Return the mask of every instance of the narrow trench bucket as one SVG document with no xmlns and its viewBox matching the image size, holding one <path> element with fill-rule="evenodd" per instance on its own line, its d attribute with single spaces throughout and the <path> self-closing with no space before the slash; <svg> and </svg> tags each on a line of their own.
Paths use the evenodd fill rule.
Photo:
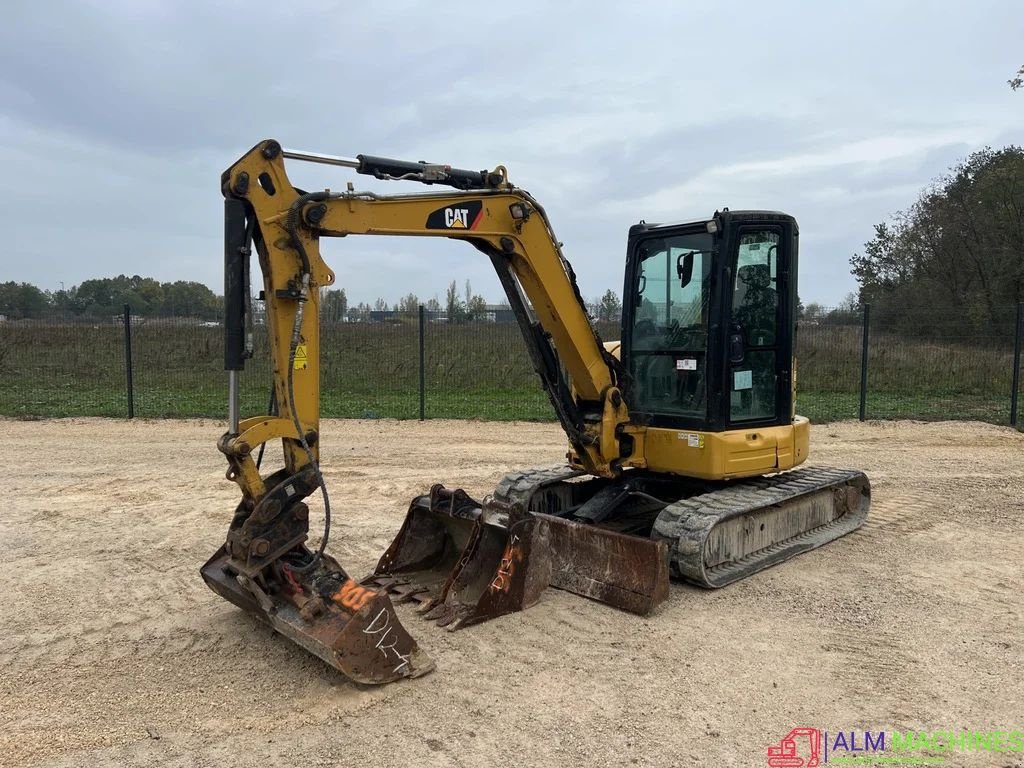
<svg viewBox="0 0 1024 768">
<path fill-rule="evenodd" d="M 443 602 L 427 613 L 425 618 L 437 620 L 438 624 L 452 630 L 522 610 L 535 604 L 551 579 L 551 551 L 546 527 L 531 515 L 522 512 L 520 507 L 510 507 L 490 500 L 485 503 L 478 521 L 478 531 L 472 548 L 465 553 L 451 581 Z"/>
<path fill-rule="evenodd" d="M 526 608 L 535 603 L 550 580 L 550 555 L 545 532 L 535 519 L 517 507 L 489 499 L 482 505 L 460 489 L 450 490 L 435 484 L 428 495 L 414 499 L 401 529 L 372 574 L 362 583 L 388 590 L 400 602 L 415 600 L 426 618 L 452 630 Z"/>
<path fill-rule="evenodd" d="M 449 491 L 439 484 L 435 484 L 428 495 L 415 498 L 412 502 L 398 534 L 380 559 L 372 575 L 363 581 L 364 585 L 382 588 L 391 593 L 396 603 L 415 601 L 419 612 L 427 613 L 444 601 L 451 584 L 464 565 L 464 561 L 476 548 L 480 535 L 480 505 L 460 489 Z"/>
<path fill-rule="evenodd" d="M 325 554 L 311 574 L 301 574 L 279 561 L 272 566 L 273 577 L 249 577 L 231 558 L 225 545 L 201 569 L 202 576 L 213 591 L 230 602 L 267 623 L 280 633 L 358 683 L 382 684 L 408 677 L 417 677 L 433 669 L 434 661 L 421 650 L 399 621 L 391 601 L 385 593 L 359 584 L 347 576 L 336 560 Z"/>
</svg>

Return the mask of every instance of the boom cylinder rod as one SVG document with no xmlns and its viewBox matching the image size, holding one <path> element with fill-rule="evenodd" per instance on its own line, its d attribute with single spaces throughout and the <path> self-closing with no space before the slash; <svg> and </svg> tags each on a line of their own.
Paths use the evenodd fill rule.
<svg viewBox="0 0 1024 768">
<path fill-rule="evenodd" d="M 309 162 L 346 167 L 356 169 L 360 168 L 361 163 L 358 159 L 289 149 L 283 149 L 282 153 L 285 158 L 299 160 Z"/>
<path fill-rule="evenodd" d="M 420 181 L 426 184 L 441 184 L 465 190 L 489 188 L 488 174 L 484 171 L 475 171 L 453 168 L 447 165 L 405 161 L 373 156 L 363 155 L 352 158 L 288 149 L 281 149 L 284 158 L 356 169 L 357 173 L 383 178 L 406 178 Z"/>
</svg>

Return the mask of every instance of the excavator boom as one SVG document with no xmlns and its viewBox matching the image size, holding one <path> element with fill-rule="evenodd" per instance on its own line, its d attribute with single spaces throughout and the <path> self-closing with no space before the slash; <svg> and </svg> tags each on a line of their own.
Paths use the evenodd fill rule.
<svg viewBox="0 0 1024 768">
<path fill-rule="evenodd" d="M 610 477 L 620 468 L 611 464 L 620 456 L 615 430 L 628 422 L 628 412 L 617 384 L 620 363 L 606 351 L 589 318 L 573 274 L 541 205 L 526 192 L 509 184 L 504 168 L 478 173 L 441 166 L 362 156 L 355 160 L 284 150 L 273 140 L 260 143 L 223 174 L 222 185 L 228 207 L 238 203 L 246 212 L 244 224 L 236 213 L 229 239 L 242 242 L 250 230 L 255 238 L 266 285 L 267 317 L 276 361 L 292 359 L 294 328 L 301 336 L 308 366 L 295 375 L 298 415 L 303 423 L 315 424 L 318 416 L 318 289 L 333 284 L 336 276 L 319 255 L 320 238 L 365 235 L 436 237 L 465 240 L 490 258 L 521 328 L 530 357 L 583 469 Z M 344 165 L 373 176 L 458 186 L 462 192 L 385 196 L 367 192 L 301 193 L 292 186 L 283 166 L 286 157 Z M 227 313 L 226 323 L 229 344 L 242 337 L 243 313 Z M 238 265 L 230 266 L 225 285 L 235 286 L 245 282 Z M 306 306 L 302 323 L 295 325 L 295 317 Z M 288 421 L 287 404 L 282 398 L 282 417 Z M 276 383 L 285 388 L 275 367 Z"/>
</svg>

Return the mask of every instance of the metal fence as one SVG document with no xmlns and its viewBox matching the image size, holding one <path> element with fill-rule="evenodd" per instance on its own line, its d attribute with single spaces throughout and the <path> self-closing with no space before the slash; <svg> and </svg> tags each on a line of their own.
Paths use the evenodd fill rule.
<svg viewBox="0 0 1024 768">
<path fill-rule="evenodd" d="M 901 312 L 817 308 L 797 325 L 798 411 L 816 421 L 847 419 L 964 419 L 1016 425 L 1022 322 L 1020 306 L 990 308 L 986 322 L 969 322 L 959 310 L 936 308 Z M 0 415 L 31 418 L 91 415 L 141 417 L 225 417 L 227 377 L 223 371 L 223 328 L 198 320 L 139 317 L 126 312 L 100 320 L 68 317 L 0 322 Z M 327 417 L 459 418 L 549 420 L 555 417 L 532 369 L 517 324 L 501 322 L 448 323 L 442 313 L 421 312 L 390 316 L 385 321 L 325 322 L 322 327 L 322 413 Z M 265 326 L 256 326 L 256 357 L 247 364 L 242 380 L 242 414 L 267 412 L 270 377 Z M 619 336 L 618 324 L 598 325 L 599 332 L 608 341 Z"/>
</svg>

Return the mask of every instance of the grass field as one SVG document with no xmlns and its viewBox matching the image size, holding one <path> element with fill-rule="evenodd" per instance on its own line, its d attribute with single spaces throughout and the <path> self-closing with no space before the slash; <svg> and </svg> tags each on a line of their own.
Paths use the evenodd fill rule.
<svg viewBox="0 0 1024 768">
<path fill-rule="evenodd" d="M 0 325 L 0 415 L 34 418 L 91 415 L 121 416 L 127 413 L 124 331 L 119 325 L 34 325 L 8 322 Z M 991 339 L 954 338 L 938 343 L 874 335 L 871 341 L 867 414 L 872 418 L 967 419 L 1006 423 L 1009 417 L 1012 353 L 1009 343 L 994 346 Z M 426 415 L 431 418 L 550 420 L 553 412 L 535 377 L 516 326 L 491 324 L 455 326 L 428 324 L 425 335 Z M 419 359 L 417 326 L 411 324 L 332 324 L 323 329 L 322 403 L 325 416 L 419 418 Z M 193 324 L 148 322 L 133 327 L 134 414 L 141 417 L 223 416 L 226 408 L 226 378 L 222 368 L 222 330 Z M 818 422 L 857 417 L 859 400 L 861 339 L 858 327 L 805 326 L 798 332 L 798 411 Z M 264 342 L 243 375 L 243 413 L 266 412 L 269 376 Z M 604 338 L 615 338 L 617 330 L 606 327 Z"/>
</svg>

